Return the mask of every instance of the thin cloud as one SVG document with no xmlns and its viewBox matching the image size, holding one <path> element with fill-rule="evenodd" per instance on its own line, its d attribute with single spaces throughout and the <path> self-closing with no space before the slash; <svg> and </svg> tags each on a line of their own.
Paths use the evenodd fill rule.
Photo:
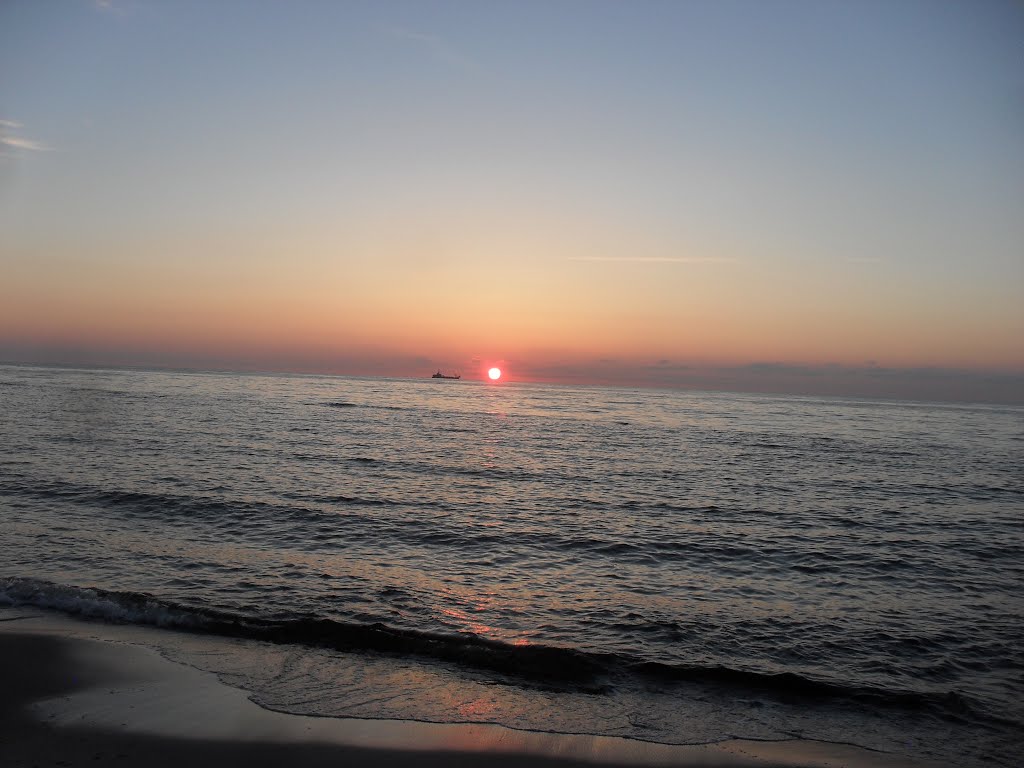
<svg viewBox="0 0 1024 768">
<path fill-rule="evenodd" d="M 668 263 L 691 264 L 735 263 L 738 259 L 722 257 L 613 257 L 591 256 L 581 256 L 577 257 L 569 257 L 568 261 L 587 262 L 624 263 Z"/>
<path fill-rule="evenodd" d="M 886 263 L 884 259 L 877 257 L 850 257 L 846 259 L 849 263 L 866 264 L 879 264 Z"/>
<path fill-rule="evenodd" d="M 424 47 L 435 57 L 450 64 L 466 67 L 472 66 L 473 62 L 467 57 L 456 50 L 446 41 L 439 36 L 402 28 L 388 28 L 387 33 L 396 38 L 413 41 Z"/>
<path fill-rule="evenodd" d="M 0 137 L 0 144 L 20 149 L 34 151 L 50 151 L 52 148 L 32 140 L 16 137 Z"/>
<path fill-rule="evenodd" d="M 138 10 L 138 4 L 133 0 L 103 0 L 93 0 L 92 6 L 97 13 L 103 14 L 118 18 L 124 18 L 132 14 Z"/>
<path fill-rule="evenodd" d="M 3 135 L 4 132 L 16 131 L 22 128 L 23 124 L 17 121 L 6 119 L 0 119 L 0 155 L 5 154 L 4 150 L 9 147 L 20 150 L 35 151 L 49 151 L 51 148 L 37 141 L 19 136 L 7 135 Z"/>
<path fill-rule="evenodd" d="M 780 375 L 813 376 L 822 375 L 825 371 L 835 369 L 832 365 L 820 366 L 813 366 L 780 362 L 755 362 L 742 366 L 737 366 L 735 370 L 751 374 L 775 376 Z"/>
</svg>

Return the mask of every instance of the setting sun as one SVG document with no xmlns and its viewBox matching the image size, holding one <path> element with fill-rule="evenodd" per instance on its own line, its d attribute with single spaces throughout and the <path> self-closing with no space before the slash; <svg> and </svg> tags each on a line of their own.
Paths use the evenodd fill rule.
<svg viewBox="0 0 1024 768">
<path fill-rule="evenodd" d="M 500 369 L 496 367 L 491 367 L 488 372 L 488 377 L 493 381 L 497 381 L 501 377 L 502 373 Z"/>
</svg>

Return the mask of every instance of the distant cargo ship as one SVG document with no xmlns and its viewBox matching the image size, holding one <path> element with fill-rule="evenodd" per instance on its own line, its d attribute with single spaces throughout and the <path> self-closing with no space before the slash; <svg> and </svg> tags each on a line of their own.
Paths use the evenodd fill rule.
<svg viewBox="0 0 1024 768">
<path fill-rule="evenodd" d="M 444 375 L 439 369 L 436 373 L 431 376 L 431 378 L 436 379 L 449 379 L 456 380 L 461 378 L 461 375 Z"/>
</svg>

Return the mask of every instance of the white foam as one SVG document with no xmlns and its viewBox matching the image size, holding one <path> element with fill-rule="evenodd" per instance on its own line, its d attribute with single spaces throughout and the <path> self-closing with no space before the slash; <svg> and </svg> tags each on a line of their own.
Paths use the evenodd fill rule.
<svg viewBox="0 0 1024 768">
<path fill-rule="evenodd" d="M 117 594 L 89 588 L 78 587 L 25 578 L 10 577 L 0 580 L 0 605 L 13 607 L 30 606 L 56 610 L 77 616 L 122 623 L 136 623 L 168 628 L 193 628 L 202 626 L 207 623 L 201 616 L 170 607 L 160 602 L 143 595 L 126 595 L 122 597 Z"/>
</svg>

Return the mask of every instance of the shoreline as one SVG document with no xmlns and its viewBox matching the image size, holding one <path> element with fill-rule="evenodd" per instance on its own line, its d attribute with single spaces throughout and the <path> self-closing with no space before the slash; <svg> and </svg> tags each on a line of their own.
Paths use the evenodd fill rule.
<svg viewBox="0 0 1024 768">
<path fill-rule="evenodd" d="M 210 767 L 278 765 L 285 761 L 292 767 L 348 764 L 353 766 L 448 765 L 515 768 L 526 765 L 575 766 L 704 766 L 708 768 L 812 768 L 921 768 L 930 764 L 848 745 L 802 740 L 764 742 L 739 740 L 693 745 L 670 745 L 618 737 L 524 731 L 495 724 L 442 723 L 305 716 L 269 710 L 253 702 L 246 692 L 221 682 L 216 675 L 165 658 L 145 643 L 145 634 L 162 630 L 87 622 L 33 610 L 4 609 L 0 613 L 0 713 L 0 744 L 10 766 L 79 765 L 134 765 Z"/>
</svg>

